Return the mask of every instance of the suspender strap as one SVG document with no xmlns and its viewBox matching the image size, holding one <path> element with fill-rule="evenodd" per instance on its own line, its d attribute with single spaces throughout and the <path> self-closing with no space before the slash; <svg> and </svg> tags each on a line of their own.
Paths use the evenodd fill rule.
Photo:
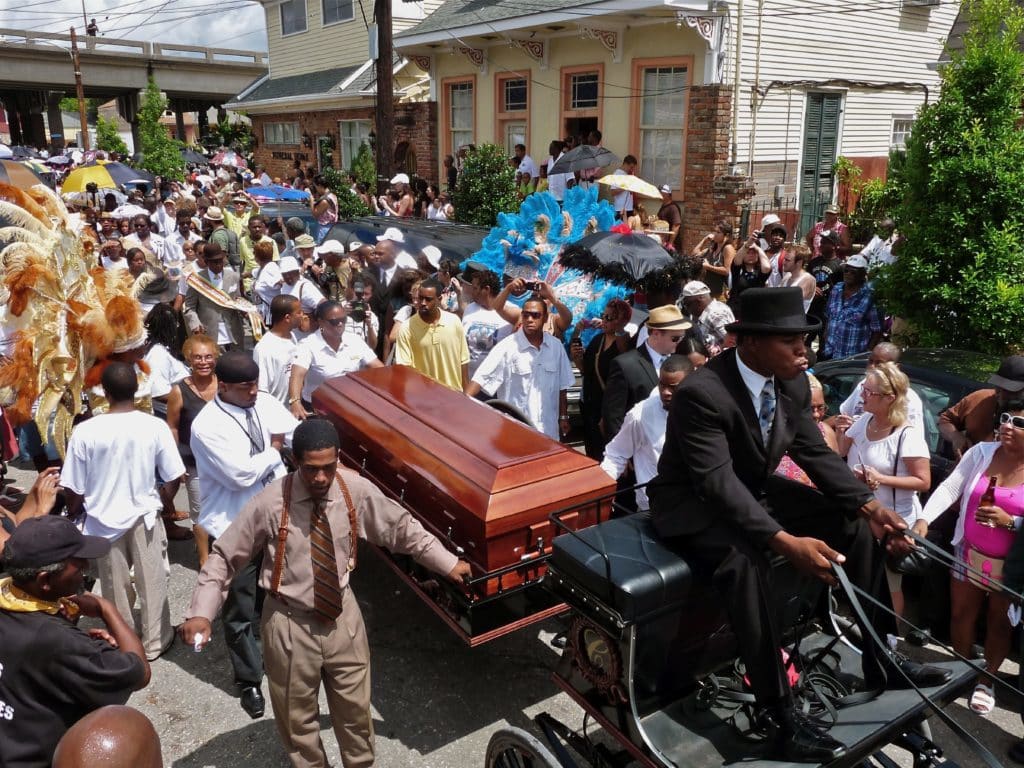
<svg viewBox="0 0 1024 768">
<path fill-rule="evenodd" d="M 350 527 L 350 556 L 347 570 L 351 572 L 355 568 L 357 560 L 358 532 L 358 525 L 356 508 L 352 501 L 350 492 L 341 472 L 338 470 L 336 475 L 344 500 L 348 508 Z"/>
<path fill-rule="evenodd" d="M 277 599 L 282 600 L 279 593 L 285 558 L 285 549 L 288 536 L 288 528 L 291 493 L 294 479 L 294 473 L 289 473 L 285 478 L 282 484 L 282 494 L 281 517 L 279 524 L 278 535 L 270 588 L 269 593 Z M 352 500 L 350 492 L 341 472 L 339 470 L 336 475 L 348 512 L 350 527 L 349 537 L 350 549 L 350 555 L 347 567 L 348 572 L 354 570 L 357 561 L 358 529 L 357 510 Z"/>
<path fill-rule="evenodd" d="M 282 485 L 282 506 L 281 517 L 279 525 L 277 547 L 269 592 L 275 597 L 281 599 L 279 594 L 285 556 L 285 548 L 288 535 L 288 527 L 291 491 L 292 491 L 294 475 L 290 473 L 286 476 Z"/>
</svg>

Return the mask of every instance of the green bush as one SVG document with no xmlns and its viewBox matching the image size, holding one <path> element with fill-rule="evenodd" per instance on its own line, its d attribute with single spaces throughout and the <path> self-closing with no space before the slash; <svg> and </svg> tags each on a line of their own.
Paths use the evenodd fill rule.
<svg viewBox="0 0 1024 768">
<path fill-rule="evenodd" d="M 518 211 L 519 203 L 515 188 L 515 173 L 502 147 L 494 144 L 483 144 L 466 156 L 454 197 L 455 219 L 459 222 L 491 227 L 496 225 L 498 213 Z"/>
<path fill-rule="evenodd" d="M 363 142 L 360 146 L 350 168 L 350 172 L 355 175 L 358 182 L 366 184 L 371 194 L 375 194 L 377 189 L 377 176 L 376 163 L 373 151 L 367 143 Z"/>
<path fill-rule="evenodd" d="M 98 116 L 96 122 L 96 148 L 108 152 L 117 153 L 123 157 L 129 154 L 127 146 L 119 134 L 116 120 L 107 120 L 102 116 Z"/>
<path fill-rule="evenodd" d="M 894 217 L 907 239 L 895 264 L 880 271 L 876 284 L 884 305 L 910 325 L 909 342 L 930 346 L 966 348 L 1001 355 L 1021 348 L 1020 330 L 1024 327 L 1024 261 L 1021 257 L 1024 232 L 1024 135 L 1020 128 L 1024 98 L 1024 59 L 1017 42 L 1024 29 L 1024 11 L 1011 0 L 966 0 L 962 10 L 971 21 L 964 48 L 942 72 L 942 86 L 938 101 L 921 109 L 908 142 L 905 165 L 898 175 L 903 195 Z"/>
<path fill-rule="evenodd" d="M 143 167 L 154 174 L 170 180 L 183 180 L 185 164 L 180 151 L 181 143 L 170 136 L 165 126 L 159 122 L 167 107 L 167 102 L 157 86 L 155 79 L 151 76 L 144 92 L 138 114 L 138 129 L 140 144 L 136 149 L 143 154 Z"/>
<path fill-rule="evenodd" d="M 321 172 L 330 190 L 336 195 L 338 202 L 338 218 L 348 218 L 369 215 L 371 212 L 358 196 L 352 193 L 349 188 L 348 174 L 332 167 L 324 167 Z"/>
</svg>

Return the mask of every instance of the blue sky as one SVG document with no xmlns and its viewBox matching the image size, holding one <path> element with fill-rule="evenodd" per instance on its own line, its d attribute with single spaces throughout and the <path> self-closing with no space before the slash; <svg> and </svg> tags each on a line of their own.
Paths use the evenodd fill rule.
<svg viewBox="0 0 1024 768">
<path fill-rule="evenodd" d="M 31 3 L 0 0 L 0 27 L 60 33 L 66 33 L 74 25 L 80 34 L 84 32 L 83 5 L 88 18 L 96 18 L 102 36 L 172 43 L 266 51 L 265 20 L 262 6 L 253 0 L 83 0 L 40 0 Z"/>
</svg>

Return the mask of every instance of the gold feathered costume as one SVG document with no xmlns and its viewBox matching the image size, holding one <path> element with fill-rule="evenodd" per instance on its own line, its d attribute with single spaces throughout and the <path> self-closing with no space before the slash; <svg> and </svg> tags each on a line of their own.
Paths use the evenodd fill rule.
<svg viewBox="0 0 1024 768">
<path fill-rule="evenodd" d="M 44 443 L 51 437 L 62 459 L 75 417 L 83 411 L 82 395 L 90 369 L 130 339 L 145 338 L 138 302 L 133 296 L 131 276 L 126 272 L 108 273 L 96 264 L 94 251 L 72 230 L 67 209 L 51 189 L 39 184 L 26 191 L 0 183 L 0 223 L 0 243 L 7 243 L 0 253 L 0 301 L 3 305 L 0 323 L 14 340 L 12 356 L 0 366 L 0 398 L 14 427 L 33 419 L 33 405 L 37 404 L 34 419 Z"/>
</svg>

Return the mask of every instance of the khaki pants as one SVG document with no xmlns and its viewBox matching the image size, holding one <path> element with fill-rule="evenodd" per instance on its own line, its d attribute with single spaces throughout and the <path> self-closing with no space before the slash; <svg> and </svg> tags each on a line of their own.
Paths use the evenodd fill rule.
<svg viewBox="0 0 1024 768">
<path fill-rule="evenodd" d="M 97 574 L 101 584 L 103 595 L 112 601 L 129 626 L 136 626 L 133 617 L 134 593 L 139 597 L 141 627 L 140 636 L 147 659 L 154 660 L 172 642 L 174 632 L 170 616 L 167 588 L 167 575 L 165 567 L 167 547 L 166 532 L 159 516 L 151 530 L 147 530 L 145 523 L 141 518 L 112 544 L 110 553 L 97 561 Z M 133 592 L 130 571 L 134 567 L 135 588 Z"/>
<path fill-rule="evenodd" d="M 262 617 L 262 634 L 264 663 L 276 725 L 292 766 L 296 768 L 327 768 L 330 764 L 320 737 L 318 697 L 321 681 L 325 684 L 329 711 L 345 768 L 364 768 L 374 763 L 372 722 L 370 708 L 371 687 L 368 642 L 360 610 L 351 590 L 345 589 L 342 613 L 334 625 L 326 625 L 309 612 L 291 608 L 267 594 Z"/>
</svg>

